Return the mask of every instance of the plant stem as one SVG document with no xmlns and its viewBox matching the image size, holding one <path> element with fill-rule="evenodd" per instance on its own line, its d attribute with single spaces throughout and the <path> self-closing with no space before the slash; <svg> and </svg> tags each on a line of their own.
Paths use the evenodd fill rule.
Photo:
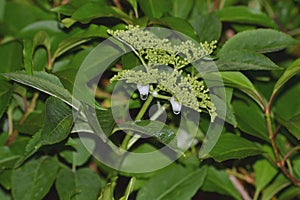
<svg viewBox="0 0 300 200">
<path fill-rule="evenodd" d="M 271 106 L 273 98 L 272 96 L 269 102 L 268 107 L 266 107 L 264 114 L 265 114 L 266 122 L 267 129 L 269 138 L 271 142 L 272 147 L 276 158 L 276 164 L 281 170 L 290 181 L 296 186 L 300 187 L 300 182 L 297 180 L 295 178 L 288 170 L 285 165 L 285 161 L 287 158 L 282 160 L 280 156 L 280 154 L 279 150 L 275 141 L 276 135 L 278 131 L 278 129 L 276 129 L 273 133 L 272 127 L 272 123 L 270 114 L 271 110 Z M 289 157 L 294 151 L 298 150 L 298 147 L 297 149 L 291 152 L 291 151 L 284 157 Z"/>
<path fill-rule="evenodd" d="M 140 120 L 143 116 L 144 115 L 153 99 L 153 96 L 151 95 L 150 94 L 140 110 L 135 119 L 136 120 Z M 130 134 L 126 134 L 126 135 L 122 142 L 121 147 L 122 148 L 128 150 L 129 148 L 129 146 L 128 145 L 131 138 L 131 135 Z"/>
</svg>

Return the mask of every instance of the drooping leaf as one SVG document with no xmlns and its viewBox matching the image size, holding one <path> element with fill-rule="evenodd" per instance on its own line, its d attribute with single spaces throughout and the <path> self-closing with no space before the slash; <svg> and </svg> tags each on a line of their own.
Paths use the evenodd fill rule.
<svg viewBox="0 0 300 200">
<path fill-rule="evenodd" d="M 181 0 L 173 0 L 172 3 L 172 8 L 169 12 L 172 16 L 180 18 L 186 19 L 191 11 L 194 4 L 194 0 L 186 0 L 184 4 L 183 4 Z"/>
<path fill-rule="evenodd" d="M 0 118 L 1 118 L 7 107 L 11 98 L 13 92 L 12 87 L 13 86 L 6 81 L 2 80 L 0 80 Z"/>
<path fill-rule="evenodd" d="M 212 158 L 219 162 L 220 162 L 231 159 L 240 159 L 245 158 L 249 156 L 257 155 L 263 153 L 261 147 L 254 143 L 239 136 L 232 134 L 222 134 L 213 149 L 209 154 L 210 154 Z"/>
<path fill-rule="evenodd" d="M 230 7 L 226 7 L 221 9 L 214 12 L 217 17 L 222 21 L 239 23 L 246 24 L 252 24 L 261 25 L 266 27 L 275 28 L 277 27 L 274 21 L 266 15 L 264 13 L 260 12 L 257 11 L 248 7 L 242 6 L 234 6 Z"/>
<path fill-rule="evenodd" d="M 81 31 L 78 33 L 73 34 L 72 36 L 67 38 L 59 43 L 58 47 L 55 52 L 53 57 L 56 58 L 60 56 L 71 49 L 84 43 L 92 39 L 93 38 L 101 37 L 106 38 L 108 37 L 107 31 L 107 27 L 103 26 L 101 26 L 91 25 L 87 30 L 83 31 Z"/>
<path fill-rule="evenodd" d="M 16 41 L 13 41 L 2 45 L 0 45 L 0 61 L 1 59 L 0 66 L 0 73 L 2 73 L 13 72 L 21 69 L 22 65 L 22 44 Z"/>
<path fill-rule="evenodd" d="M 240 50 L 244 49 L 258 52 L 263 53 L 272 52 L 277 51 L 292 45 L 297 45 L 298 41 L 294 39 L 290 36 L 284 33 L 275 30 L 269 29 L 257 29 L 255 30 L 250 30 L 239 33 L 234 36 L 224 44 L 219 53 L 221 56 L 221 54 L 225 54 L 230 51 L 233 50 Z"/>
<path fill-rule="evenodd" d="M 80 138 L 73 138 L 75 139 L 69 138 L 69 140 L 72 140 L 72 143 L 76 143 L 71 146 L 75 149 L 67 150 L 65 150 L 60 153 L 60 157 L 61 156 L 69 163 L 75 166 L 80 166 L 87 162 L 91 155 L 89 151 L 86 148 L 83 143 L 82 143 Z M 91 148 L 92 150 L 92 147 L 88 147 Z"/>
<path fill-rule="evenodd" d="M 185 20 L 180 18 L 172 17 L 162 17 L 164 18 L 154 19 L 150 20 L 151 23 L 158 24 L 165 26 L 172 29 L 172 30 L 177 31 L 182 34 L 188 36 L 194 40 L 198 41 L 199 40 L 197 35 L 191 24 Z"/>
<path fill-rule="evenodd" d="M 177 141 L 175 132 L 163 123 L 159 121 L 143 120 L 134 122 L 132 121 L 123 123 L 118 125 L 122 130 L 127 130 L 136 132 L 147 135 L 147 136 L 154 137 L 164 144 L 170 145 L 170 147 L 177 148 Z"/>
<path fill-rule="evenodd" d="M 249 134 L 262 139 L 266 141 L 268 141 L 268 134 L 267 130 L 264 116 L 263 112 L 254 102 L 250 100 L 244 101 L 239 100 L 235 100 L 232 104 L 234 111 L 235 109 L 235 114 L 238 124 L 238 128 L 239 128 L 243 131 Z M 255 124 L 255 126 L 252 125 Z"/>
<path fill-rule="evenodd" d="M 277 65 L 267 57 L 259 53 L 245 49 L 239 50 L 232 49 L 232 50 L 225 52 L 221 54 L 219 59 L 216 63 L 217 66 L 220 71 L 229 70 L 276 70 L 280 69 L 278 65 Z"/>
<path fill-rule="evenodd" d="M 151 18 L 159 18 L 163 16 L 169 9 L 170 2 L 167 0 L 163 1 L 157 0 L 140 0 L 139 3 L 140 6 L 144 13 Z"/>
<path fill-rule="evenodd" d="M 154 199 L 158 200 L 167 199 L 179 199 L 186 200 L 191 199 L 202 185 L 206 176 L 207 168 L 203 167 L 194 171 L 184 168 L 179 165 L 173 165 L 166 168 L 153 177 L 144 185 L 142 187 L 138 193 L 137 200 L 150 200 Z"/>
<path fill-rule="evenodd" d="M 272 198 L 275 195 L 286 187 L 292 183 L 282 174 L 279 174 L 271 184 L 263 191 L 261 200 L 268 200 Z"/>
<path fill-rule="evenodd" d="M 201 42 L 208 41 L 218 40 L 221 35 L 222 27 L 222 25 L 218 18 L 215 16 L 210 14 L 208 15 L 203 15 L 197 16 L 193 18 L 189 21 L 197 33 L 198 37 Z"/>
<path fill-rule="evenodd" d="M 104 185 L 105 183 L 103 179 L 102 179 L 90 169 L 88 168 L 83 168 L 74 172 L 68 169 L 63 169 L 59 171 L 58 177 L 56 181 L 56 189 L 58 192 L 59 198 L 62 200 L 67 200 L 71 199 L 78 200 L 92 200 L 96 199 L 100 189 L 105 186 Z"/>
<path fill-rule="evenodd" d="M 5 77 L 11 79 L 15 81 L 34 88 L 41 91 L 58 98 L 76 109 L 80 108 L 79 107 L 79 102 L 74 102 L 77 100 L 72 99 L 72 95 L 65 89 L 57 77 L 48 73 L 44 72 L 34 72 L 34 76 L 28 75 L 25 72 L 21 71 L 22 72 L 6 73 L 2 75 Z"/>
<path fill-rule="evenodd" d="M 287 120 L 283 119 L 278 119 L 278 120 L 282 125 L 288 129 L 290 133 L 292 133 L 299 141 L 300 139 L 300 114 L 296 114 L 296 115 L 292 117 Z"/>
<path fill-rule="evenodd" d="M 49 97 L 46 102 L 46 113 L 44 123 L 41 134 L 41 139 L 43 144 L 52 144 L 57 143 L 63 140 L 67 137 L 71 130 L 71 128 L 73 124 L 73 114 L 71 108 L 66 105 L 65 103 L 58 99 L 53 97 Z"/>
<path fill-rule="evenodd" d="M 116 17 L 121 19 L 125 21 L 130 21 L 131 19 L 128 15 L 120 10 L 116 9 L 115 7 L 109 6 L 108 5 L 104 3 L 89 2 L 76 9 L 76 10 L 72 15 L 72 19 L 79 21 L 84 24 L 89 22 L 94 19 L 102 17 Z"/>
<path fill-rule="evenodd" d="M 39 200 L 43 198 L 49 191 L 57 175 L 59 167 L 57 160 L 54 158 L 43 157 L 37 160 L 31 160 L 27 162 L 21 167 L 14 170 L 12 176 L 12 193 L 15 200 Z"/>
<path fill-rule="evenodd" d="M 275 85 L 273 90 L 273 94 L 277 93 L 280 88 L 289 80 L 300 71 L 300 59 L 298 59 L 294 61 L 285 71 L 282 75 L 277 81 Z"/>
<path fill-rule="evenodd" d="M 232 184 L 229 178 L 229 177 L 224 171 L 215 169 L 214 167 L 209 167 L 208 169 L 206 178 L 202 187 L 201 190 L 211 192 L 215 192 L 233 197 L 234 199 L 241 200 L 240 194 L 238 192 Z"/>
<path fill-rule="evenodd" d="M 276 175 L 278 170 L 268 161 L 264 159 L 263 160 L 259 160 L 254 164 L 255 180 L 255 184 L 256 188 L 255 192 L 254 199 L 257 199 L 259 194 L 269 183 L 275 176 Z"/>
</svg>

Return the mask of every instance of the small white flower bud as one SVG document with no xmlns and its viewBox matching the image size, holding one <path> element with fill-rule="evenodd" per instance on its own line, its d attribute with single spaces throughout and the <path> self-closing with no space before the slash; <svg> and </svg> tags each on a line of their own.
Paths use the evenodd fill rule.
<svg viewBox="0 0 300 200">
<path fill-rule="evenodd" d="M 174 114 L 178 115 L 180 113 L 182 105 L 180 104 L 176 101 L 175 100 L 173 95 L 170 99 L 170 101 L 173 111 Z"/>
<path fill-rule="evenodd" d="M 140 98 L 143 100 L 146 100 L 148 96 L 150 86 L 148 85 L 150 84 L 146 85 L 141 85 L 137 84 L 137 89 L 138 89 L 140 94 Z"/>
</svg>

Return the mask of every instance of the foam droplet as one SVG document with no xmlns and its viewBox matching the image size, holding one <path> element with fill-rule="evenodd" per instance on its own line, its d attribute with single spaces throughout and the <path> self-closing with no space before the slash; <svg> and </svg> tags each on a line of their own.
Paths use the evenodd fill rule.
<svg viewBox="0 0 300 200">
<path fill-rule="evenodd" d="M 148 85 L 150 84 L 146 85 L 141 85 L 137 84 L 137 89 L 138 89 L 140 94 L 140 98 L 143 100 L 146 100 L 148 96 L 150 86 Z"/>
<path fill-rule="evenodd" d="M 173 111 L 174 114 L 176 115 L 180 114 L 181 108 L 181 104 L 180 104 L 176 101 L 175 100 L 173 95 L 170 99 L 170 101 Z"/>
</svg>

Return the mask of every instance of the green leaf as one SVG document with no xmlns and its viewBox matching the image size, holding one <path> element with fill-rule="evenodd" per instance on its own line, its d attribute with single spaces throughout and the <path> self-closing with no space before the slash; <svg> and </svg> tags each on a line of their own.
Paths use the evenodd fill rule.
<svg viewBox="0 0 300 200">
<path fill-rule="evenodd" d="M 270 182 L 275 176 L 276 175 L 278 170 L 267 160 L 263 159 L 264 160 L 258 160 L 254 165 L 255 179 L 255 187 L 256 185 L 255 195 L 254 199 L 257 199 L 259 195 L 259 194 Z"/>
<path fill-rule="evenodd" d="M 194 5 L 194 0 L 186 0 L 183 4 L 181 0 L 173 0 L 172 3 L 172 8 L 169 12 L 171 15 L 172 16 L 185 19 L 188 17 Z"/>
<path fill-rule="evenodd" d="M 11 179 L 12 171 L 14 170 L 10 169 L 6 169 L 4 170 L 0 170 L 0 189 L 1 187 L 1 186 L 7 190 L 11 190 Z"/>
<path fill-rule="evenodd" d="M 22 47 L 21 43 L 14 41 L 1 45 L 0 46 L 0 61 L 1 59 L 0 66 L 0 73 L 2 73 L 13 72 L 21 69 L 22 63 Z"/>
<path fill-rule="evenodd" d="M 82 138 L 73 138 L 75 139 L 69 138 L 74 144 L 71 146 L 75 149 L 73 150 L 66 150 L 61 152 L 60 155 L 61 156 L 69 163 L 75 166 L 80 166 L 87 162 L 88 160 L 91 156 L 90 152 L 89 152 L 81 141 Z M 94 148 L 90 147 L 88 148 L 92 149 Z"/>
<path fill-rule="evenodd" d="M 12 85 L 7 82 L 8 81 L 0 80 L 0 118 L 1 118 L 7 107 L 11 98 L 12 94 L 13 94 Z"/>
<path fill-rule="evenodd" d="M 266 141 L 269 141 L 267 131 L 266 124 L 263 112 L 254 102 L 250 100 L 244 101 L 239 100 L 235 100 L 232 104 L 234 111 L 235 109 L 235 114 L 238 124 L 238 128 L 239 128 L 246 133 L 262 139 Z"/>
<path fill-rule="evenodd" d="M 221 21 L 232 22 L 240 23 L 245 24 L 254 24 L 272 28 L 277 28 L 277 26 L 273 20 L 266 15 L 265 14 L 253 9 L 248 8 L 250 7 L 240 6 L 235 6 L 233 7 L 226 7 L 222 9 L 218 10 L 214 12 L 216 15 Z"/>
<path fill-rule="evenodd" d="M 296 98 L 299 95 L 300 91 L 300 84 L 297 82 L 294 83 L 296 84 L 292 84 L 285 88 L 276 99 L 275 103 L 273 105 L 274 110 L 275 114 L 276 117 L 283 122 L 287 122 L 294 117 L 300 114 L 300 105 Z"/>
<path fill-rule="evenodd" d="M 290 187 L 282 192 L 278 198 L 278 200 L 294 200 L 300 197 L 300 191 L 298 187 L 297 186 L 294 186 Z"/>
<path fill-rule="evenodd" d="M 169 11 L 170 4 L 169 0 L 159 1 L 161 0 L 139 0 L 139 4 L 145 15 L 151 18 L 160 18 L 168 11 Z"/>
<path fill-rule="evenodd" d="M 153 177 L 147 182 L 143 186 L 138 193 L 137 200 L 149 200 L 176 199 L 187 200 L 191 199 L 202 185 L 206 176 L 207 168 L 205 167 L 192 171 L 183 167 L 179 165 L 172 165 L 166 168 Z"/>
<path fill-rule="evenodd" d="M 277 81 L 274 87 L 273 91 L 273 95 L 278 92 L 279 89 L 289 80 L 300 71 L 300 59 L 298 59 L 294 61 L 285 71 Z"/>
<path fill-rule="evenodd" d="M 224 44 L 219 53 L 220 55 L 228 53 L 229 51 L 236 50 L 241 50 L 243 49 L 264 53 L 272 52 L 280 50 L 292 45 L 297 45 L 298 41 L 294 39 L 290 36 L 284 33 L 275 30 L 269 29 L 257 29 L 255 30 L 250 30 L 239 33 L 234 36 Z"/>
<path fill-rule="evenodd" d="M 218 18 L 215 16 L 211 14 L 207 15 L 202 15 L 192 18 L 189 21 L 193 27 L 196 31 L 200 41 L 210 41 L 217 40 L 220 38 L 222 29 L 222 25 Z"/>
<path fill-rule="evenodd" d="M 215 169 L 214 167 L 209 167 L 208 170 L 206 178 L 203 185 L 201 189 L 204 191 L 212 192 L 216 192 L 220 194 L 228 195 L 229 196 L 234 197 L 234 199 L 241 200 L 241 198 L 238 192 L 232 184 L 229 178 L 229 177 L 224 171 Z"/>
<path fill-rule="evenodd" d="M 43 144 L 52 144 L 57 143 L 63 140 L 67 137 L 71 130 L 71 128 L 73 124 L 73 114 L 71 108 L 69 107 L 64 103 L 58 99 L 53 97 L 49 97 L 46 102 L 46 113 L 44 123 L 41 134 L 41 139 Z"/>
<path fill-rule="evenodd" d="M 99 196 L 98 200 L 114 200 L 114 191 L 116 184 L 115 182 L 111 183 L 108 183 L 105 187 L 101 192 L 100 197 Z"/>
<path fill-rule="evenodd" d="M 234 72 L 228 71 L 223 71 L 225 72 L 220 72 L 221 75 L 225 85 L 231 87 L 235 88 L 240 90 L 249 96 L 254 100 L 262 107 L 264 107 L 263 106 L 260 99 L 258 98 L 259 94 L 252 83 L 245 75 L 240 72 L 238 72 L 232 71 Z M 209 75 L 208 74 L 208 78 L 212 75 L 213 77 L 213 74 Z"/>
<path fill-rule="evenodd" d="M 199 41 L 199 39 L 196 33 L 191 24 L 190 24 L 185 20 L 180 18 L 170 17 L 162 17 L 164 18 L 154 19 L 150 20 L 151 23 L 158 24 L 165 26 L 172 29 L 173 30 L 177 31 L 182 34 L 186 35 L 197 41 Z"/>
<path fill-rule="evenodd" d="M 72 15 L 72 19 L 73 19 L 80 22 L 85 24 L 90 22 L 91 20 L 102 17 L 115 17 L 125 21 L 126 22 L 131 21 L 131 18 L 125 13 L 120 10 L 116 9 L 115 7 L 109 6 L 106 4 L 97 2 L 88 2 L 76 10 Z"/>
<path fill-rule="evenodd" d="M 135 13 L 138 14 L 138 9 L 137 0 L 127 0 L 130 4 L 134 10 Z"/>
<path fill-rule="evenodd" d="M 50 158 L 44 157 L 37 160 L 32 160 L 27 162 L 21 167 L 14 170 L 12 176 L 12 193 L 15 200 L 39 200 L 43 198 L 49 191 L 56 177 L 59 168 L 57 160 L 54 158 Z"/>
<path fill-rule="evenodd" d="M 218 162 L 220 162 L 231 159 L 239 159 L 246 158 L 246 157 L 260 154 L 263 152 L 261 148 L 261 147 L 254 143 L 239 136 L 232 134 L 222 134 L 213 149 L 209 154 L 210 154 L 212 158 Z"/>
<path fill-rule="evenodd" d="M 278 119 L 279 122 L 288 129 L 290 133 L 292 133 L 299 141 L 300 139 L 300 114 L 296 114 L 296 115 L 292 117 L 287 120 L 282 119 Z"/>
<path fill-rule="evenodd" d="M 58 98 L 78 110 L 79 108 L 80 103 L 78 102 L 75 103 L 76 99 L 72 99 L 72 95 L 65 89 L 57 77 L 48 73 L 44 72 L 34 72 L 34 76 L 28 75 L 25 72 L 21 71 L 22 72 L 8 73 L 3 74 L 4 77 L 11 79 L 15 81 L 34 88 L 41 91 Z"/>
<path fill-rule="evenodd" d="M 0 149 L 0 170 L 9 169 L 9 168 L 13 168 L 13 167 L 15 163 L 18 159 L 20 157 L 19 155 L 15 155 L 7 146 L 1 146 Z"/>
<path fill-rule="evenodd" d="M 271 185 L 270 185 L 263 191 L 261 200 L 268 200 L 275 196 L 276 194 L 286 187 L 292 183 L 282 174 L 279 174 L 276 178 L 272 183 Z"/>
<path fill-rule="evenodd" d="M 97 196 L 101 187 L 104 187 L 105 182 L 96 174 L 90 169 L 88 168 L 83 168 L 73 172 L 68 169 L 62 169 L 59 173 L 55 184 L 60 200 L 67 200 L 71 199 L 78 200 L 93 200 L 97 199 Z"/>
<path fill-rule="evenodd" d="M 220 56 L 219 60 L 215 63 L 220 71 L 229 70 L 276 70 L 280 69 L 278 65 L 277 65 L 267 57 L 259 53 L 245 49 L 239 50 L 232 49 L 231 51 L 223 52 Z"/>
<path fill-rule="evenodd" d="M 108 36 L 107 31 L 107 27 L 103 26 L 90 25 L 89 28 L 84 31 L 81 31 L 70 36 L 64 40 L 59 43 L 59 45 L 54 54 L 53 57 L 56 58 L 60 56 L 71 49 L 80 45 L 94 38 L 100 37 L 107 38 Z"/>
<path fill-rule="evenodd" d="M 175 132 L 163 123 L 159 121 L 143 120 L 139 121 L 135 122 L 131 121 L 120 124 L 118 124 L 119 128 L 123 130 L 133 131 L 136 132 L 147 135 L 151 137 L 155 137 L 157 139 L 161 142 L 170 146 L 170 147 L 177 148 L 177 140 Z"/>
<path fill-rule="evenodd" d="M 9 193 L 8 193 L 4 190 L 1 188 L 0 189 L 0 199 L 3 200 L 11 200 L 12 199 Z"/>
</svg>

